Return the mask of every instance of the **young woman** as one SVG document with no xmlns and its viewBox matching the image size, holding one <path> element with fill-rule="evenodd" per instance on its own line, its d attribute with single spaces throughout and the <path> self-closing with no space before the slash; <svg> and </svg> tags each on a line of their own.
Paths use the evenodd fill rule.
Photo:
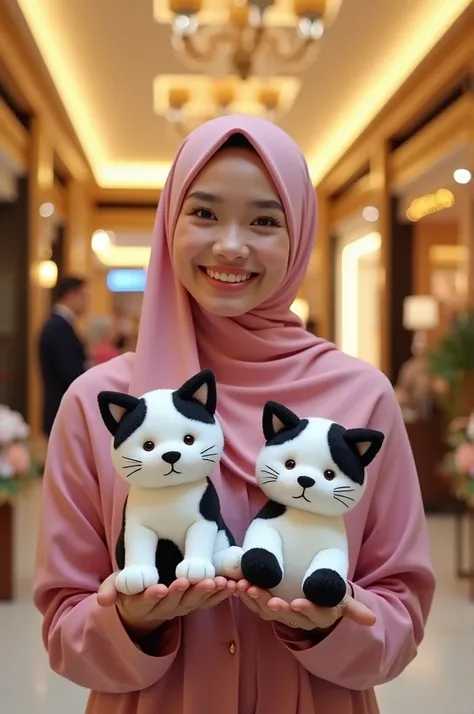
<svg viewBox="0 0 474 714">
<path fill-rule="evenodd" d="M 362 714 L 378 712 L 373 687 L 398 676 L 416 655 L 434 592 L 425 521 L 415 467 L 405 429 L 390 383 L 379 371 L 338 351 L 335 346 L 307 332 L 290 309 L 308 265 L 316 232 L 316 201 L 305 161 L 296 144 L 278 127 L 256 118 L 233 116 L 212 120 L 194 131 L 180 148 L 159 203 L 136 355 L 129 353 L 90 370 L 75 382 L 63 400 L 49 444 L 34 600 L 44 619 L 43 635 L 53 670 L 91 691 L 87 712 L 93 714 Z M 205 366 L 214 370 L 218 383 L 218 413 L 226 438 L 225 455 L 213 475 L 226 521 L 238 542 L 265 498 L 254 482 L 254 461 L 262 445 L 261 420 L 263 404 L 275 398 L 302 416 L 323 416 L 353 427 L 367 426 L 385 432 L 385 443 L 369 471 L 369 485 L 362 502 L 346 518 L 350 547 L 350 590 L 341 608 L 323 610 L 302 599 L 289 604 L 241 581 L 237 585 L 220 577 L 192 586 L 185 580 L 149 588 L 143 595 L 118 597 L 113 584 L 114 554 L 127 487 L 110 466 L 109 435 L 97 410 L 97 393 L 105 388 L 139 395 L 156 388 L 175 388 Z"/>
</svg>

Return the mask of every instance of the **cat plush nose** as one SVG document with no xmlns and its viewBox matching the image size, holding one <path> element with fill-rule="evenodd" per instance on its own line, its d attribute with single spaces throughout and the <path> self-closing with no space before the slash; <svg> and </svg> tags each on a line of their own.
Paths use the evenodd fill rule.
<svg viewBox="0 0 474 714">
<path fill-rule="evenodd" d="M 315 481 L 313 478 L 306 476 L 302 476 L 298 477 L 297 481 L 300 486 L 304 488 L 309 488 L 315 485 Z"/>
<path fill-rule="evenodd" d="M 173 465 L 178 462 L 181 457 L 181 453 L 176 451 L 168 451 L 170 452 L 166 452 L 162 455 L 162 459 L 167 463 L 171 465 Z"/>
</svg>

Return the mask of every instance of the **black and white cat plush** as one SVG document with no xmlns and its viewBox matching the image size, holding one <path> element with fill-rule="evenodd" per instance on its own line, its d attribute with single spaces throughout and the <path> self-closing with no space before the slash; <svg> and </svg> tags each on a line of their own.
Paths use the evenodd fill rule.
<svg viewBox="0 0 474 714">
<path fill-rule="evenodd" d="M 232 573 L 238 564 L 240 551 L 221 516 L 218 494 L 209 477 L 222 455 L 224 444 L 223 433 L 215 415 L 217 398 L 215 377 L 212 371 L 204 370 L 190 379 L 177 390 L 157 390 L 149 392 L 139 398 L 123 393 L 103 391 L 98 395 L 99 408 L 104 422 L 113 437 L 111 447 L 112 461 L 117 472 L 131 487 L 124 507 L 122 528 L 116 547 L 116 560 L 120 569 L 115 582 L 118 591 L 127 595 L 136 594 L 159 582 L 168 586 L 176 578 L 185 577 L 195 584 L 203 579 Z"/>
<path fill-rule="evenodd" d="M 336 607 L 346 595 L 348 569 L 348 546 L 343 516 L 360 501 L 365 491 L 367 480 L 366 468 L 380 450 L 385 436 L 381 432 L 365 428 L 347 429 L 337 423 L 321 418 L 300 418 L 286 407 L 276 402 L 266 402 L 263 414 L 263 429 L 266 442 L 259 455 L 256 466 L 256 477 L 261 488 L 270 499 L 250 524 L 244 538 L 241 568 L 243 576 L 250 582 L 289 602 L 304 596 L 318 606 Z"/>
</svg>

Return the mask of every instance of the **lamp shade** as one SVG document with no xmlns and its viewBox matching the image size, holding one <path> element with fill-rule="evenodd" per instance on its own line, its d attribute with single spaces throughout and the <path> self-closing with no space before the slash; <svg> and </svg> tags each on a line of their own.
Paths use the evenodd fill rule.
<svg viewBox="0 0 474 714">
<path fill-rule="evenodd" d="M 439 307 L 436 298 L 430 295 L 414 295 L 406 297 L 403 304 L 403 324 L 405 329 L 414 331 L 421 330 L 428 330 L 433 328 L 438 324 L 439 318 Z"/>
</svg>

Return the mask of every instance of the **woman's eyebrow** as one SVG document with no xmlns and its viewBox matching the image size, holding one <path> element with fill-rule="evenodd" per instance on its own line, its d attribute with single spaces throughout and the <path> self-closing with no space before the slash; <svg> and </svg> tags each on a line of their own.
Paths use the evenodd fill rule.
<svg viewBox="0 0 474 714">
<path fill-rule="evenodd" d="M 187 195 L 186 199 L 195 199 L 206 202 L 221 203 L 225 200 L 217 195 L 206 191 L 196 190 Z M 250 201 L 249 204 L 254 207 L 262 209 L 267 209 L 278 210 L 284 213 L 284 209 L 281 203 L 275 199 L 256 199 Z"/>
<path fill-rule="evenodd" d="M 191 198 L 207 202 L 222 203 L 224 199 L 215 194 L 205 191 L 196 190 L 187 195 L 185 199 L 191 199 Z"/>
</svg>

